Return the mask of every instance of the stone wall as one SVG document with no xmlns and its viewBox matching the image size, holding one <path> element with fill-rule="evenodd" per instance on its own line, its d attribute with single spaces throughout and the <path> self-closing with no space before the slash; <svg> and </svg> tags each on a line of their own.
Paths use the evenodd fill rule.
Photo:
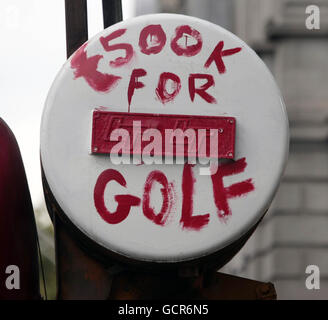
<svg viewBox="0 0 328 320">
<path fill-rule="evenodd" d="M 289 117 L 291 133 L 290 153 L 286 171 L 276 197 L 266 217 L 246 247 L 224 268 L 225 271 L 260 280 L 274 282 L 280 299 L 328 299 L 328 135 L 327 114 L 328 110 L 328 63 L 327 56 L 328 50 L 327 25 L 328 1 L 275 1 L 275 6 L 270 5 L 267 1 L 255 0 L 246 1 L 235 1 L 236 13 L 239 17 L 236 29 L 237 34 L 258 50 L 260 55 L 264 54 L 267 63 L 274 75 L 283 95 Z M 321 29 L 308 31 L 305 27 L 305 7 L 310 4 L 318 4 L 321 12 Z M 307 266 L 312 264 L 319 266 L 321 278 L 320 290 L 308 290 L 305 286 L 306 277 L 305 270 Z M 250 25 L 246 29 L 238 25 L 244 20 Z M 265 12 L 262 18 L 258 17 L 259 12 Z M 269 52 L 262 49 L 267 47 L 272 48 Z M 251 10 L 258 6 L 257 12 Z"/>
</svg>

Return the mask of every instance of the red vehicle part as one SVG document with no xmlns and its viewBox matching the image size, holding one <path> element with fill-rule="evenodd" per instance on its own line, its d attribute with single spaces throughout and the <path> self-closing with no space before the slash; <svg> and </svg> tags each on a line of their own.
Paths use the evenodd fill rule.
<svg viewBox="0 0 328 320">
<path fill-rule="evenodd" d="M 28 186 L 24 168 L 19 148 L 14 135 L 4 121 L 0 117 L 0 300 L 40 299 L 38 258 L 37 237 L 37 232 L 33 210 Z M 18 274 L 18 280 L 19 288 L 13 288 L 7 284 L 12 281 L 7 278 L 13 275 L 12 266 L 17 266 L 19 271 Z"/>
</svg>

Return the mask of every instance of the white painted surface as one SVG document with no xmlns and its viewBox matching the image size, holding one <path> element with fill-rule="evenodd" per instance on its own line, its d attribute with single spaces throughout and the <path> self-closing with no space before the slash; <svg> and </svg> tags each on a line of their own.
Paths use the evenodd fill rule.
<svg viewBox="0 0 328 320">
<path fill-rule="evenodd" d="M 49 93 L 44 112 L 41 128 L 41 159 L 48 183 L 57 201 L 70 220 L 91 239 L 111 250 L 135 259 L 153 261 L 181 261 L 206 255 L 226 246 L 239 238 L 257 222 L 271 202 L 283 171 L 288 151 L 288 124 L 284 104 L 272 76 L 259 58 L 246 44 L 226 30 L 205 21 L 185 16 L 161 14 L 144 16 L 125 21 L 109 28 L 91 39 L 86 48 L 88 57 L 98 54 L 104 55 L 97 68 L 100 72 L 117 74 L 122 77 L 116 88 L 107 93 L 99 93 L 92 89 L 83 78 L 75 79 L 69 60 L 59 73 Z M 231 116 L 237 118 L 236 135 L 236 160 L 245 157 L 248 164 L 243 173 L 224 178 L 225 186 L 251 178 L 256 189 L 243 197 L 230 199 L 229 203 L 232 213 L 225 222 L 219 219 L 213 198 L 211 178 L 207 176 L 199 176 L 197 166 L 193 167 L 196 180 L 194 200 L 194 215 L 210 213 L 209 225 L 198 231 L 181 229 L 180 223 L 182 199 L 181 183 L 183 165 L 162 165 L 146 166 L 124 165 L 116 166 L 111 163 L 109 157 L 90 154 L 93 109 L 102 106 L 114 111 L 128 112 L 127 91 L 131 73 L 134 68 L 144 68 L 148 75 L 139 79 L 146 87 L 136 90 L 131 102 L 131 112 Z M 152 170 L 159 170 L 165 173 L 170 183 L 174 181 L 177 199 L 176 208 L 170 215 L 170 222 L 165 226 L 160 226 L 147 219 L 142 212 L 142 206 L 132 208 L 128 217 L 121 224 L 110 225 L 101 218 L 94 206 L 93 193 L 98 176 L 109 167 L 120 171 L 126 179 L 127 189 L 113 182 L 108 184 L 105 194 L 105 201 L 109 210 L 114 211 L 116 206 L 113 195 L 128 193 L 142 198 L 144 181 Z M 203 47 L 200 53 L 193 57 L 178 57 L 172 51 L 169 44 L 176 27 L 187 23 L 202 34 Z M 133 45 L 136 55 L 129 65 L 113 69 L 107 63 L 123 53 L 119 51 L 107 53 L 100 44 L 99 37 L 105 36 L 120 28 L 127 28 L 127 33 L 110 44 L 127 42 Z M 139 33 L 147 24 L 161 24 L 167 36 L 167 42 L 160 54 L 147 56 L 141 53 L 138 46 Z M 207 91 L 217 99 L 217 104 L 209 104 L 198 96 L 191 103 L 188 91 L 188 77 L 190 73 L 212 73 L 216 85 Z M 162 104 L 156 97 L 155 91 L 160 73 L 169 71 L 178 75 L 182 83 L 181 92 L 172 103 Z M 204 69 L 204 64 L 217 43 L 224 40 L 224 49 L 242 47 L 242 51 L 237 54 L 224 58 L 227 72 L 219 75 L 214 63 L 208 69 Z M 159 188 L 155 188 L 151 201 L 157 210 L 162 206 Z"/>
</svg>

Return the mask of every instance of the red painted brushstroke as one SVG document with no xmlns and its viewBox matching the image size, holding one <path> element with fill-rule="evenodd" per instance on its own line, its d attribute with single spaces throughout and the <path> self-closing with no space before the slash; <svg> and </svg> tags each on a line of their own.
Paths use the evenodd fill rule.
<svg viewBox="0 0 328 320">
<path fill-rule="evenodd" d="M 183 228 L 197 230 L 199 230 L 208 224 L 210 215 L 209 214 L 199 215 L 193 216 L 193 205 L 194 185 L 195 181 L 192 170 L 193 165 L 185 164 L 183 170 L 182 187 L 183 199 L 182 208 L 182 212 L 180 222 Z"/>
<path fill-rule="evenodd" d="M 78 49 L 74 54 L 71 60 L 71 68 L 75 69 L 74 74 L 76 79 L 80 77 L 84 78 L 90 86 L 92 88 L 97 91 L 102 92 L 107 92 L 111 90 L 117 83 L 121 78 L 121 77 L 110 74 L 100 73 L 102 72 L 97 71 L 98 63 L 104 57 L 101 55 L 96 55 L 88 58 L 85 49 L 87 43 L 86 43 Z"/>
<path fill-rule="evenodd" d="M 211 86 L 214 86 L 214 80 L 212 75 L 206 74 L 190 74 L 189 79 L 189 92 L 191 100 L 194 101 L 195 95 L 196 94 L 197 94 L 201 97 L 207 102 L 212 104 L 216 103 L 216 99 L 212 96 L 206 92 Z M 208 81 L 207 82 L 198 88 L 195 87 L 195 80 L 198 79 L 205 79 Z"/>
<path fill-rule="evenodd" d="M 228 199 L 242 196 L 247 194 L 255 189 L 251 179 L 246 180 L 232 185 L 228 187 L 224 187 L 223 178 L 229 176 L 238 174 L 244 172 L 247 165 L 245 157 L 234 162 L 220 165 L 216 173 L 211 176 L 213 187 L 214 201 L 216 205 L 217 209 L 218 215 L 221 218 L 231 214 L 231 210 L 228 203 Z"/>
<path fill-rule="evenodd" d="M 127 43 L 123 43 L 111 45 L 109 45 L 109 41 L 113 40 L 125 34 L 126 30 L 127 29 L 120 29 L 113 32 L 107 36 L 105 37 L 100 37 L 100 41 L 104 49 L 108 52 L 114 51 L 117 50 L 124 50 L 125 52 L 125 56 L 123 57 L 119 57 L 109 63 L 111 67 L 120 67 L 130 62 L 134 54 L 133 46 Z"/>
<path fill-rule="evenodd" d="M 228 200 L 230 198 L 239 197 L 248 193 L 254 190 L 254 186 L 252 182 L 252 179 L 247 179 L 245 181 L 231 185 L 231 186 L 226 188 L 226 192 Z"/>
<path fill-rule="evenodd" d="M 23 163 L 18 145 L 14 135 L 4 121 L 0 117 L 0 300 L 23 300 L 40 299 L 38 256 L 37 241 L 37 233 L 33 209 Z M 8 267 L 13 265 L 19 267 L 19 288 L 9 290 L 6 285 L 6 281 L 13 284 L 9 277 L 14 273 Z"/>
<path fill-rule="evenodd" d="M 130 79 L 128 90 L 128 112 L 130 112 L 130 108 L 132 97 L 134 93 L 135 89 L 139 89 L 144 87 L 145 86 L 144 83 L 138 81 L 138 78 L 147 75 L 147 72 L 143 69 L 139 68 L 141 69 L 134 69 L 132 72 Z"/>
<path fill-rule="evenodd" d="M 196 30 L 187 25 L 183 25 L 176 28 L 176 32 L 174 37 L 171 42 L 171 49 L 179 56 L 184 56 L 189 57 L 194 56 L 200 52 L 202 48 L 203 41 L 202 40 L 201 34 Z M 197 42 L 196 44 L 188 46 L 188 36 L 193 37 Z M 183 47 L 178 44 L 178 41 L 183 37 L 185 37 L 185 46 Z"/>
<path fill-rule="evenodd" d="M 154 54 L 158 54 L 166 44 L 166 35 L 161 26 L 162 25 L 147 25 L 141 32 L 139 38 L 139 45 L 141 52 L 147 55 Z M 150 45 L 146 40 L 150 38 Z"/>
<path fill-rule="evenodd" d="M 140 205 L 140 198 L 128 194 L 126 195 L 116 195 L 115 198 L 116 202 L 118 203 L 116 211 L 112 213 L 107 210 L 104 199 L 104 194 L 107 184 L 111 181 L 115 181 L 121 185 L 121 186 L 126 187 L 126 182 L 124 178 L 121 173 L 116 170 L 112 169 L 107 169 L 101 173 L 97 180 L 94 190 L 94 203 L 97 210 L 100 215 L 107 223 L 112 224 L 117 224 L 121 222 L 126 219 L 129 214 L 131 207 Z"/>
<path fill-rule="evenodd" d="M 223 61 L 222 57 L 227 56 L 229 56 L 237 53 L 241 51 L 242 49 L 241 47 L 237 47 L 232 49 L 223 50 L 224 42 L 225 41 L 220 41 L 215 48 L 204 65 L 207 69 L 214 61 L 220 74 L 225 73 L 226 69 L 225 65 Z"/>
<path fill-rule="evenodd" d="M 157 88 L 156 89 L 156 93 L 161 102 L 164 104 L 173 100 L 178 94 L 181 88 L 181 81 L 179 77 L 173 73 L 167 72 L 163 72 L 160 76 Z M 168 92 L 166 87 L 167 83 L 168 80 L 172 80 L 172 84 L 173 90 L 171 93 Z"/>
<path fill-rule="evenodd" d="M 165 226 L 168 217 L 171 212 L 174 202 L 174 198 L 173 196 L 174 192 L 173 188 L 173 184 L 169 184 L 165 174 L 160 171 L 152 171 L 147 178 L 144 188 L 143 201 L 143 212 L 146 217 L 153 222 L 158 225 Z M 150 207 L 150 195 L 155 182 L 159 183 L 163 186 L 161 189 L 163 200 L 161 209 L 158 214 L 155 213 L 154 208 Z"/>
</svg>

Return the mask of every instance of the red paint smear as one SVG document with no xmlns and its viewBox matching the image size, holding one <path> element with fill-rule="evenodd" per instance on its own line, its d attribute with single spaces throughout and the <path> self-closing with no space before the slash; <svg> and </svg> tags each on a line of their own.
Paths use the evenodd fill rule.
<svg viewBox="0 0 328 320">
<path fill-rule="evenodd" d="M 94 190 L 94 203 L 97 210 L 100 215 L 107 223 L 112 224 L 117 224 L 125 220 L 129 213 L 132 206 L 140 206 L 140 198 L 130 195 L 116 195 L 115 199 L 118 203 L 116 211 L 112 213 L 107 210 L 104 199 L 104 195 L 105 189 L 107 185 L 110 181 L 115 181 L 121 185 L 121 186 L 126 187 L 126 182 L 124 178 L 121 173 L 116 170 L 111 169 L 107 169 L 101 173 L 97 180 Z"/>
<path fill-rule="evenodd" d="M 195 95 L 196 94 L 197 94 L 201 97 L 207 102 L 212 104 L 216 103 L 216 99 L 205 91 L 212 86 L 214 86 L 214 80 L 212 75 L 206 74 L 190 74 L 189 79 L 189 92 L 191 100 L 194 101 Z M 205 79 L 208 81 L 200 87 L 198 88 L 195 87 L 195 80 L 198 79 Z"/>
<path fill-rule="evenodd" d="M 195 180 L 193 176 L 192 169 L 193 165 L 185 164 L 183 169 L 182 190 L 183 196 L 182 211 L 181 218 L 180 222 L 183 228 L 191 229 L 195 230 L 199 230 L 209 223 L 209 214 L 193 216 L 193 202 L 194 186 Z"/>
<path fill-rule="evenodd" d="M 153 222 L 158 225 L 165 226 L 168 217 L 172 210 L 172 207 L 174 203 L 173 189 L 173 185 L 169 184 L 165 174 L 160 171 L 152 171 L 147 178 L 144 189 L 143 200 L 143 212 L 146 217 Z M 161 191 L 163 199 L 162 206 L 160 211 L 157 215 L 154 210 L 150 205 L 150 195 L 154 185 L 154 181 L 160 183 L 163 187 Z"/>
<path fill-rule="evenodd" d="M 173 100 L 178 94 L 181 88 L 181 82 L 180 78 L 176 75 L 172 73 L 168 72 L 163 72 L 160 76 L 157 88 L 156 89 L 156 93 L 161 102 L 164 104 Z M 171 93 L 167 92 L 166 85 L 168 80 L 172 80 L 173 82 L 173 92 Z"/>
<path fill-rule="evenodd" d="M 161 25 L 151 25 L 147 26 L 141 31 L 139 39 L 139 45 L 141 52 L 147 55 L 154 54 L 158 54 L 166 44 L 166 37 L 165 33 L 162 28 Z M 147 40 L 149 36 L 151 40 L 155 37 L 157 39 L 157 43 L 154 44 L 150 46 L 148 45 Z"/>
<path fill-rule="evenodd" d="M 121 77 L 110 74 L 105 74 L 97 71 L 99 60 L 104 57 L 101 55 L 96 55 L 88 58 L 85 49 L 87 43 L 86 43 L 78 49 L 74 54 L 71 60 L 71 67 L 76 70 L 74 71 L 75 79 L 82 77 L 86 80 L 90 87 L 97 91 L 102 92 L 106 92 L 113 88 L 121 78 Z"/>
<path fill-rule="evenodd" d="M 223 61 L 222 57 L 232 55 L 241 51 L 242 49 L 241 47 L 237 47 L 232 49 L 223 50 L 224 42 L 220 41 L 215 48 L 204 65 L 207 69 L 214 61 L 220 74 L 225 73 L 226 69 L 225 65 Z"/>
<path fill-rule="evenodd" d="M 183 25 L 176 28 L 176 33 L 174 38 L 172 39 L 171 44 L 171 49 L 179 56 L 185 56 L 189 57 L 194 56 L 199 53 L 202 48 L 202 38 L 200 33 L 196 30 L 187 25 Z M 194 38 L 197 42 L 196 44 L 189 46 L 187 44 L 187 39 L 186 34 Z M 186 47 L 182 47 L 178 44 L 178 40 L 180 40 L 184 35 L 186 38 Z"/>
<path fill-rule="evenodd" d="M 220 171 L 220 174 L 223 176 L 229 176 L 244 172 L 244 171 L 247 166 L 246 158 L 242 158 L 234 162 L 230 163 L 221 164 L 219 167 Z"/>
<path fill-rule="evenodd" d="M 232 163 L 224 164 L 220 166 L 215 174 L 211 176 L 213 186 L 214 200 L 217 208 L 218 216 L 221 218 L 231 214 L 231 210 L 228 203 L 228 199 L 242 196 L 247 194 L 255 189 L 251 179 L 246 180 L 232 185 L 226 188 L 224 187 L 223 180 L 224 177 L 233 175 L 238 174 L 244 172 L 247 165 L 245 157 Z"/>
<path fill-rule="evenodd" d="M 130 108 L 132 97 L 134 93 L 135 89 L 139 89 L 144 87 L 145 86 L 144 83 L 138 81 L 138 78 L 143 76 L 147 75 L 147 72 L 143 69 L 134 69 L 132 72 L 130 79 L 128 90 L 128 103 L 129 107 L 128 108 L 128 112 L 130 112 Z"/>
<path fill-rule="evenodd" d="M 100 41 L 102 45 L 107 52 L 109 52 L 117 50 L 124 50 L 125 52 L 125 57 L 119 57 L 109 63 L 111 67 L 120 67 L 128 63 L 132 58 L 134 54 L 134 51 L 132 45 L 125 43 L 111 45 L 107 44 L 112 40 L 117 38 L 124 34 L 126 31 L 126 29 L 120 29 L 113 32 L 107 36 L 105 37 L 100 37 Z"/>
<path fill-rule="evenodd" d="M 241 196 L 245 195 L 250 192 L 254 190 L 254 186 L 252 182 L 252 179 L 248 179 L 244 181 L 239 183 L 236 183 L 226 188 L 226 193 L 228 198 L 240 197 Z"/>
</svg>

